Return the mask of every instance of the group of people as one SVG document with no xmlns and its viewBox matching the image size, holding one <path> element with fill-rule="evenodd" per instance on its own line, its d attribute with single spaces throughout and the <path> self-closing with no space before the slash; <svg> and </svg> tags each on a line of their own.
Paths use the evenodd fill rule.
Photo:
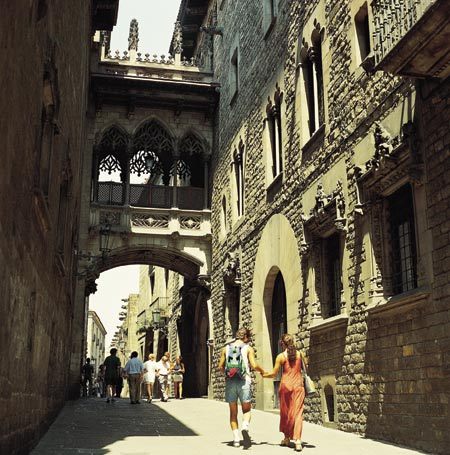
<svg viewBox="0 0 450 455">
<path fill-rule="evenodd" d="M 305 395 L 305 391 L 302 370 L 306 372 L 306 364 L 304 354 L 296 348 L 294 337 L 289 334 L 284 334 L 280 341 L 282 352 L 276 357 L 275 364 L 271 372 L 267 372 L 256 362 L 253 348 L 249 344 L 251 333 L 247 328 L 241 328 L 237 331 L 235 340 L 226 345 L 222 351 L 218 367 L 225 375 L 225 400 L 229 403 L 230 417 L 230 424 L 233 435 L 233 447 L 239 447 L 240 443 L 238 423 L 238 401 L 240 401 L 243 414 L 243 420 L 241 429 L 244 446 L 251 446 L 249 431 L 251 416 L 251 369 L 259 372 L 263 378 L 275 378 L 281 370 L 281 380 L 279 388 L 280 418 L 280 431 L 285 435 L 280 445 L 288 447 L 293 439 L 296 452 L 302 450 L 301 438 L 303 422 L 303 411 Z"/>
<path fill-rule="evenodd" d="M 141 382 L 145 383 L 148 400 L 148 404 L 152 402 L 156 380 L 158 381 L 160 394 L 162 402 L 167 402 L 169 398 L 171 389 L 172 381 L 174 386 L 174 395 L 176 399 L 183 399 L 183 381 L 185 370 L 185 366 L 180 355 L 172 363 L 169 351 L 165 353 L 157 363 L 154 354 L 149 354 L 147 361 L 143 363 L 139 360 L 137 352 L 133 352 L 130 359 L 125 366 L 125 370 L 129 376 L 133 374 L 133 379 L 130 383 L 130 400 L 132 404 L 139 403 L 140 389 Z"/>
<path fill-rule="evenodd" d="M 149 354 L 148 360 L 144 363 L 140 360 L 136 351 L 132 352 L 124 368 L 122 368 L 120 360 L 117 356 L 117 348 L 112 348 L 109 355 L 100 367 L 96 383 L 102 385 L 102 390 L 99 396 L 106 397 L 107 403 L 114 402 L 121 392 L 124 378 L 128 380 L 130 399 L 131 404 L 140 404 L 141 382 L 145 384 L 149 404 L 153 400 L 155 382 L 158 381 L 160 390 L 161 402 L 167 402 L 170 395 L 171 387 L 173 381 L 175 398 L 183 399 L 183 379 L 185 371 L 185 367 L 181 356 L 176 357 L 175 361 L 171 361 L 169 352 L 164 353 L 159 362 L 155 362 L 155 354 Z M 93 377 L 94 369 L 88 357 L 82 369 L 83 396 L 91 395 L 93 387 Z"/>
</svg>

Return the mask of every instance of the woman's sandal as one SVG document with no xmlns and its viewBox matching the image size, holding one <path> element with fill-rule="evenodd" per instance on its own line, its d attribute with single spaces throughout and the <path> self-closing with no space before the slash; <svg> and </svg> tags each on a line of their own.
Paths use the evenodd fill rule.
<svg viewBox="0 0 450 455">
<path fill-rule="evenodd" d="M 288 447 L 290 443 L 290 439 L 289 438 L 285 438 L 281 441 L 280 446 L 283 446 Z"/>
<path fill-rule="evenodd" d="M 300 452 L 303 450 L 302 446 L 302 442 L 298 440 L 296 441 L 295 442 L 295 451 Z"/>
</svg>

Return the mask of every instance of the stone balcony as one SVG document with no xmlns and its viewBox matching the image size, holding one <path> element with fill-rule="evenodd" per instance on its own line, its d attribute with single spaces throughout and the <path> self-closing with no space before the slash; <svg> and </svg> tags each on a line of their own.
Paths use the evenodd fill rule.
<svg viewBox="0 0 450 455">
<path fill-rule="evenodd" d="M 176 236 L 188 238 L 191 237 L 203 237 L 211 235 L 211 212 L 209 209 L 199 210 L 186 210 L 175 208 L 164 209 L 146 208 L 127 206 L 116 207 L 100 205 L 92 203 L 90 210 L 90 230 L 96 230 L 107 222 L 110 225 L 113 232 L 126 236 L 130 234 L 141 235 L 153 235 L 159 237 L 172 237 Z"/>
<path fill-rule="evenodd" d="M 450 75 L 450 2 L 446 0 L 375 0 L 372 5 L 374 22 L 375 60 L 375 69 L 385 71 L 395 75 L 419 78 L 434 77 L 443 79 Z"/>
</svg>

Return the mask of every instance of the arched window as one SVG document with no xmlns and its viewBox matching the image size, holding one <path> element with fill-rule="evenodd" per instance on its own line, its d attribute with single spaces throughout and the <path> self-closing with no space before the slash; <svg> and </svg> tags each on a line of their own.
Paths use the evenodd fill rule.
<svg viewBox="0 0 450 455">
<path fill-rule="evenodd" d="M 96 147 L 96 152 L 94 156 L 95 163 L 94 168 L 95 172 L 96 190 L 95 198 L 100 204 L 121 205 L 124 201 L 124 185 L 126 181 L 126 176 L 127 160 L 126 156 L 128 144 L 128 138 L 125 132 L 115 126 L 111 126 L 103 135 L 99 143 Z"/>
<path fill-rule="evenodd" d="M 153 120 L 140 125 L 134 136 L 133 143 L 132 156 L 130 160 L 130 204 L 137 206 L 169 208 L 172 204 L 171 177 L 174 162 L 173 157 L 174 144 L 171 136 L 161 124 Z"/>
<path fill-rule="evenodd" d="M 188 134 L 181 142 L 179 147 L 180 155 L 177 172 L 179 180 L 179 186 L 192 186 L 200 188 L 204 188 L 204 171 L 203 160 L 204 148 L 202 142 L 194 134 Z"/>
<path fill-rule="evenodd" d="M 309 135 L 310 136 L 323 125 L 325 120 L 324 107 L 323 61 L 322 53 L 323 29 L 317 21 L 314 21 L 314 29 L 311 35 L 311 46 L 303 37 L 300 53 L 300 64 L 304 88 L 304 92 L 307 106 L 308 127 Z"/>
<path fill-rule="evenodd" d="M 274 95 L 274 102 L 269 96 L 266 108 L 268 130 L 272 165 L 272 177 L 275 178 L 283 171 L 282 146 L 281 110 L 281 106 L 283 98 L 283 94 L 278 84 L 276 84 L 276 89 Z"/>
<path fill-rule="evenodd" d="M 133 155 L 130 161 L 130 173 L 139 177 L 142 175 L 148 175 L 148 181 L 155 184 L 169 185 L 171 171 L 173 164 L 173 141 L 170 135 L 162 125 L 155 121 L 149 121 L 141 126 L 136 132 L 134 136 L 133 147 Z"/>
</svg>

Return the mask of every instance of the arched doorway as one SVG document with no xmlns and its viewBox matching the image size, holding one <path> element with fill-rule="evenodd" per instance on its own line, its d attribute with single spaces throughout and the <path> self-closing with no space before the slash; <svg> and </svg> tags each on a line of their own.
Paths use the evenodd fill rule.
<svg viewBox="0 0 450 455">
<path fill-rule="evenodd" d="M 302 278 L 300 266 L 301 262 L 298 247 L 298 241 L 292 228 L 287 218 L 280 214 L 271 217 L 264 229 L 260 240 L 254 268 L 252 292 L 252 307 L 254 344 L 258 357 L 258 362 L 267 369 L 271 366 L 275 356 L 279 351 L 278 341 L 282 332 L 296 333 L 298 329 L 299 313 L 298 303 L 302 294 Z M 277 406 L 275 388 L 273 382 L 256 377 L 255 395 L 257 408 L 270 410 Z"/>
<path fill-rule="evenodd" d="M 276 276 L 273 288 L 271 307 L 271 329 L 270 331 L 271 337 L 272 359 L 274 363 L 277 356 L 281 349 L 280 340 L 282 335 L 287 332 L 287 315 L 286 296 L 285 285 L 282 273 L 279 271 Z M 278 391 L 281 377 L 281 371 L 278 376 L 274 380 L 274 408 L 279 409 Z"/>
</svg>

